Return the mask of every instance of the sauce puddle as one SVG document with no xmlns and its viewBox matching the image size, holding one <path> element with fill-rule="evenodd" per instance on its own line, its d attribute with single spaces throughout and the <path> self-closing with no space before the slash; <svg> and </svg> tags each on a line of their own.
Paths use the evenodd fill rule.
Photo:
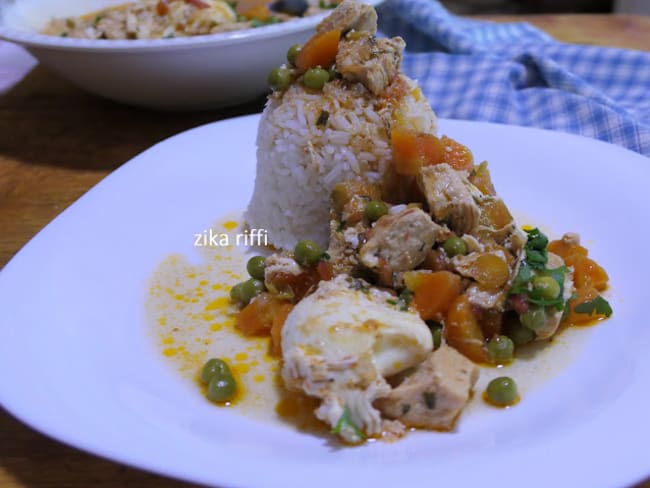
<svg viewBox="0 0 650 488">
<path fill-rule="evenodd" d="M 197 247 L 200 257 L 199 264 L 194 264 L 182 255 L 176 254 L 166 257 L 153 272 L 150 278 L 146 306 L 149 328 L 161 356 L 189 381 L 197 384 L 197 393 L 205 394 L 205 389 L 198 380 L 198 373 L 209 358 L 222 358 L 231 366 L 242 391 L 227 407 L 233 407 L 243 414 L 259 420 L 285 424 L 299 430 L 326 437 L 331 429 L 314 417 L 313 410 L 319 405 L 317 400 L 284 390 L 279 373 L 279 360 L 269 354 L 269 337 L 245 337 L 235 327 L 236 307 L 230 303 L 229 292 L 232 286 L 248 278 L 246 263 L 249 258 L 260 253 L 260 249 L 236 245 L 236 236 L 244 233 L 241 215 L 229 215 L 212 226 L 211 231 L 220 236 L 220 244 Z M 489 381 L 498 376 L 510 376 L 515 380 L 523 403 L 529 392 L 559 375 L 580 353 L 582 347 L 591 334 L 592 327 L 570 327 L 552 339 L 552 344 L 536 343 L 520 350 L 515 361 L 509 365 L 497 367 L 480 367 L 481 373 L 470 402 L 462 414 L 457 429 L 462 429 L 463 418 L 476 414 L 482 410 L 494 408 L 483 401 L 482 397 Z"/>
</svg>

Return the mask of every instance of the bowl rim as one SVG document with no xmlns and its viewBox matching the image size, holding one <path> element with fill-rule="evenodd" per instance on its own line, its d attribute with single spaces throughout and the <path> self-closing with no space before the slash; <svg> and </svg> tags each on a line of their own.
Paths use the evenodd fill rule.
<svg viewBox="0 0 650 488">
<path fill-rule="evenodd" d="M 103 52 L 165 51 L 219 45 L 233 45 L 263 40 L 291 34 L 315 27 L 330 12 L 323 12 L 312 16 L 299 18 L 276 24 L 213 34 L 159 39 L 110 40 L 104 39 L 84 39 L 46 35 L 36 32 L 16 29 L 0 25 L 0 39 L 19 44 L 28 47 L 47 48 L 61 50 Z M 385 0 L 359 0 L 375 7 Z"/>
</svg>

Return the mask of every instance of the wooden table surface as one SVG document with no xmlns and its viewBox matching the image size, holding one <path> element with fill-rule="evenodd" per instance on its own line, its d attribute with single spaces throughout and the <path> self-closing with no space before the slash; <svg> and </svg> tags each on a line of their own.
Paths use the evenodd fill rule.
<svg viewBox="0 0 650 488">
<path fill-rule="evenodd" d="M 162 113 L 122 106 L 84 93 L 38 65 L 25 79 L 0 98 L 0 268 L 40 229 L 109 173 L 154 143 L 184 130 L 219 119 L 262 111 L 263 99 L 236 108 L 196 113 Z M 146 488 L 189 487 L 193 485 L 165 478 L 95 457 L 50 439 L 30 429 L 0 409 L 0 488 L 133 487 Z M 650 51 L 650 17 L 618 15 L 541 15 L 533 16 L 485 17 L 498 21 L 529 21 L 562 41 L 623 47 Z M 650 488 L 650 479 L 638 487 Z"/>
</svg>

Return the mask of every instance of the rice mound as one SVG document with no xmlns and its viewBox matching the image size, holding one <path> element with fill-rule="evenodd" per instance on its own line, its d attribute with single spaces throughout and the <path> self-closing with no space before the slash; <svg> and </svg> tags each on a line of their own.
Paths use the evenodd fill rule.
<svg viewBox="0 0 650 488">
<path fill-rule="evenodd" d="M 269 99 L 262 114 L 257 136 L 257 168 L 253 195 L 245 214 L 245 220 L 251 228 L 267 229 L 269 242 L 277 248 L 292 249 L 300 239 L 312 239 L 326 249 L 329 238 L 329 197 L 334 185 L 345 180 L 360 180 L 380 182 L 391 160 L 390 127 L 394 125 L 428 133 L 436 133 L 436 117 L 416 83 L 402 74 L 396 82 L 404 84 L 406 93 L 396 101 L 375 97 L 360 84 L 350 84 L 340 81 L 327 83 L 321 92 L 310 91 L 298 83 L 292 84 L 285 92 L 273 94 Z"/>
</svg>

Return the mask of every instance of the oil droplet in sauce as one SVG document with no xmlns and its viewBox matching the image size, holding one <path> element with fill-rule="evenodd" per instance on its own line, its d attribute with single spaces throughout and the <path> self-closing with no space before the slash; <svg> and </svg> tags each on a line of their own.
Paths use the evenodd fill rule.
<svg viewBox="0 0 650 488">
<path fill-rule="evenodd" d="M 269 355 L 269 339 L 265 337 L 244 337 L 235 327 L 236 306 L 230 303 L 229 290 L 235 284 L 247 278 L 246 266 L 248 249 L 237 246 L 196 247 L 200 257 L 198 265 L 181 255 L 170 255 L 161 262 L 150 278 L 146 309 L 150 325 L 150 331 L 163 358 L 191 382 L 199 386 L 198 391 L 205 395 L 207 387 L 199 380 L 198 373 L 209 358 L 222 358 L 229 364 L 238 384 L 238 393 L 232 401 L 214 405 L 236 406 L 242 413 L 266 420 L 277 420 L 277 416 L 269 405 L 274 405 L 281 399 L 280 387 L 276 382 L 265 380 L 277 374 L 278 368 L 277 359 Z M 234 242 L 234 235 L 244 231 L 239 224 L 239 218 L 229 216 L 213 226 L 213 231 L 219 233 L 227 232 L 233 236 L 229 241 Z"/>
</svg>

